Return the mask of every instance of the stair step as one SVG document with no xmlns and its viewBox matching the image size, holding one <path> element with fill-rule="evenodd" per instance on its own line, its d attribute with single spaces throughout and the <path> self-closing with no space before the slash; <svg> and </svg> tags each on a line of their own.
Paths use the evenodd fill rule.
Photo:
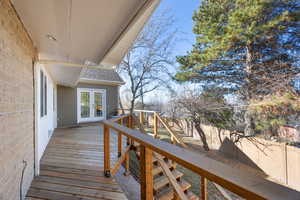
<svg viewBox="0 0 300 200">
<path fill-rule="evenodd" d="M 155 196 L 155 199 L 160 200 L 172 200 L 174 197 L 174 192 L 173 188 L 169 188 L 166 190 L 161 192 Z M 199 199 L 193 192 L 189 191 L 187 191 L 186 194 L 188 199 L 191 200 L 199 200 Z"/>
<path fill-rule="evenodd" d="M 161 173 L 163 173 L 163 171 L 162 167 L 158 164 L 159 165 L 154 165 L 153 168 L 153 176 L 155 176 Z M 167 161 L 166 163 L 169 169 L 175 169 L 176 167 L 176 163 L 172 163 L 171 161 Z"/>
<path fill-rule="evenodd" d="M 155 179 L 154 180 L 154 191 L 157 191 L 168 184 L 169 184 L 169 179 L 164 175 L 159 177 Z M 181 178 L 184 174 L 179 171 L 175 169 L 175 170 L 172 171 L 172 173 L 175 178 L 176 179 Z"/>
<path fill-rule="evenodd" d="M 152 162 L 154 165 L 158 165 L 158 161 L 156 157 L 154 155 L 152 158 Z M 136 153 L 138 157 L 140 157 L 140 153 L 138 150 Z M 168 159 L 167 160 L 164 156 L 163 158 L 166 162 Z"/>
</svg>

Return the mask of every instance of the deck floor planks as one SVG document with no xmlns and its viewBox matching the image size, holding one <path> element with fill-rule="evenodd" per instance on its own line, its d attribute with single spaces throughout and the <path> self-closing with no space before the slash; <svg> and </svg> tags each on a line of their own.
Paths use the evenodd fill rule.
<svg viewBox="0 0 300 200">
<path fill-rule="evenodd" d="M 41 160 L 40 175 L 35 177 L 27 194 L 26 200 L 41 200 L 45 199 L 54 200 L 70 200 L 85 199 L 89 200 L 100 199 L 109 199 L 116 200 L 127 199 L 121 188 L 113 178 L 106 178 L 103 174 L 103 142 L 102 127 L 92 126 L 94 127 L 86 127 L 63 129 L 57 129 L 54 134 L 49 143 Z M 113 134 L 111 136 L 111 166 L 117 161 L 117 147 L 116 149 L 117 136 Z"/>
</svg>

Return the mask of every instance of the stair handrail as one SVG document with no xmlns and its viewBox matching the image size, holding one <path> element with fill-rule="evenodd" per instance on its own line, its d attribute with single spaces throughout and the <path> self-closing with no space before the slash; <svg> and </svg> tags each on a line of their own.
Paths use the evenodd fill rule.
<svg viewBox="0 0 300 200">
<path fill-rule="evenodd" d="M 161 118 L 161 116 L 157 113 L 155 112 L 154 114 L 164 126 L 171 136 L 171 137 L 175 137 L 174 138 L 178 144 L 179 144 L 184 148 L 189 149 L 189 148 L 184 142 L 180 136 L 174 131 L 171 128 L 165 120 Z"/>
</svg>

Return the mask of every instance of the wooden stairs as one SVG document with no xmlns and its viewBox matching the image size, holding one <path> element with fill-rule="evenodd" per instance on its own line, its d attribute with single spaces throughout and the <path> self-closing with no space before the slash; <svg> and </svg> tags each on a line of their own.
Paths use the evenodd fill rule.
<svg viewBox="0 0 300 200">
<path fill-rule="evenodd" d="M 170 182 L 170 177 L 168 177 L 164 171 L 164 170 L 161 165 L 163 165 L 169 169 L 171 173 L 172 178 L 174 178 L 179 186 L 180 186 L 187 199 L 192 200 L 196 200 L 200 199 L 191 191 L 190 192 L 191 184 L 189 183 L 183 178 L 184 174 L 178 170 L 176 168 L 176 163 L 174 163 L 170 160 L 164 157 L 159 157 L 159 155 L 155 154 L 154 153 L 152 163 L 153 161 L 153 168 L 152 172 L 153 178 L 153 188 L 154 196 L 156 200 L 173 200 L 180 199 L 180 197 L 176 198 L 177 196 L 175 191 L 171 183 Z M 137 151 L 136 153 L 138 158 L 140 153 Z"/>
<path fill-rule="evenodd" d="M 183 179 L 184 174 L 176 169 L 176 163 L 154 152 L 152 163 L 153 162 L 152 170 L 153 180 L 153 190 L 154 196 L 156 200 L 177 200 L 181 199 L 175 190 L 174 185 L 178 185 L 182 192 L 181 195 L 184 199 L 189 200 L 196 200 L 200 199 L 191 191 L 190 192 L 191 184 Z M 135 116 L 133 116 L 133 119 L 142 133 L 147 134 L 143 126 Z M 136 145 L 136 153 L 138 160 L 140 156 L 139 149 L 140 149 L 138 145 Z M 172 179 L 174 181 L 172 184 Z"/>
</svg>

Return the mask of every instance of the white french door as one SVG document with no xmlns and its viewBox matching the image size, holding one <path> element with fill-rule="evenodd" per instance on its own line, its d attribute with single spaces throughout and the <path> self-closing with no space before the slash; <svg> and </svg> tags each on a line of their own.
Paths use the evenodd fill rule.
<svg viewBox="0 0 300 200">
<path fill-rule="evenodd" d="M 77 116 L 78 122 L 88 122 L 97 121 L 101 120 L 106 119 L 106 90 L 100 89 L 81 88 L 77 88 Z"/>
</svg>

